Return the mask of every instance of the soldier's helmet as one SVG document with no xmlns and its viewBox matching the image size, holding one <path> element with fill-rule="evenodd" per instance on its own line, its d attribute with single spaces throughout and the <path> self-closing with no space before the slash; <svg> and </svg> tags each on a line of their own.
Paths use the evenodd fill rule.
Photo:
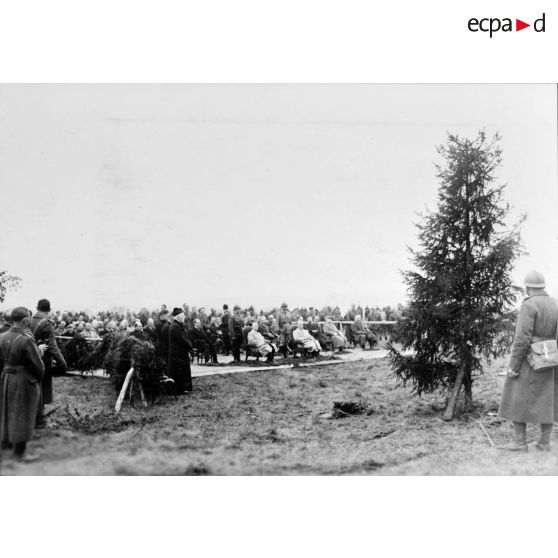
<svg viewBox="0 0 558 558">
<path fill-rule="evenodd" d="M 526 287 L 534 288 L 538 288 L 540 289 L 545 288 L 545 279 L 543 275 L 539 271 L 533 270 L 528 273 L 525 277 L 524 283 Z"/>
</svg>

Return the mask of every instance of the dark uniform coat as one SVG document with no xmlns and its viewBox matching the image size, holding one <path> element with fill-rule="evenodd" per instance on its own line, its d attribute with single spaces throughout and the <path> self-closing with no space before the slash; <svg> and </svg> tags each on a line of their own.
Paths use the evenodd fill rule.
<svg viewBox="0 0 558 558">
<path fill-rule="evenodd" d="M 229 335 L 231 340 L 233 357 L 235 361 L 240 361 L 240 351 L 243 344 L 243 328 L 244 324 L 241 316 L 237 314 L 232 314 L 229 319 Z"/>
<path fill-rule="evenodd" d="M 160 354 L 163 360 L 168 363 L 169 359 L 169 330 L 171 325 L 169 320 L 165 319 L 161 326 L 159 330 L 159 340 Z"/>
<path fill-rule="evenodd" d="M 230 314 L 228 310 L 224 312 L 224 313 L 221 319 L 220 329 L 222 333 L 222 336 L 225 353 L 228 354 L 231 349 L 231 341 L 229 329 L 228 324 L 229 324 Z"/>
<path fill-rule="evenodd" d="M 293 317 L 291 313 L 287 310 L 280 310 L 277 314 L 276 319 L 280 332 L 279 344 L 282 346 L 287 345 L 291 337 L 292 323 Z"/>
<path fill-rule="evenodd" d="M 512 371 L 519 372 L 519 376 L 515 378 L 506 377 L 499 412 L 500 417 L 519 422 L 549 424 L 558 421 L 558 368 L 553 368 L 541 371 L 533 371 L 526 358 L 532 342 L 548 339 L 555 339 L 558 325 L 558 304 L 544 292 L 525 299 L 521 307 L 518 318 L 509 366 Z"/>
<path fill-rule="evenodd" d="M 16 325 L 7 332 L 0 335 L 0 351 L 3 355 L 4 367 L 0 379 L 0 438 L 2 442 L 16 443 L 27 442 L 32 439 L 40 400 L 40 384 L 44 370 L 44 365 L 32 333 L 29 329 Z"/>
<path fill-rule="evenodd" d="M 180 395 L 186 391 L 192 391 L 192 384 L 190 362 L 190 352 L 193 348 L 192 344 L 188 338 L 183 325 L 175 320 L 173 320 L 168 329 L 168 352 L 169 356 L 168 369 L 168 375 L 174 380 L 176 392 Z"/>
<path fill-rule="evenodd" d="M 47 345 L 43 358 L 45 369 L 42 381 L 42 398 L 45 405 L 53 402 L 53 391 L 51 365 L 53 359 L 60 370 L 65 371 L 67 366 L 64 358 L 57 344 L 54 326 L 50 321 L 47 313 L 38 311 L 33 317 L 30 324 L 30 329 L 37 343 L 43 343 Z"/>
</svg>

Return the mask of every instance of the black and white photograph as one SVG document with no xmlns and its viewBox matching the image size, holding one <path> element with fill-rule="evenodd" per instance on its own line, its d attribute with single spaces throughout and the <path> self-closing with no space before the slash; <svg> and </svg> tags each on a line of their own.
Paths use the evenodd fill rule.
<svg viewBox="0 0 558 558">
<path fill-rule="evenodd" d="M 247 84 L 6 84 L 0 84 L 0 186 L 3 233 L 0 237 L 0 406 L 1 476 L 432 476 L 557 475 L 558 466 L 558 312 L 557 84 Z"/>
</svg>

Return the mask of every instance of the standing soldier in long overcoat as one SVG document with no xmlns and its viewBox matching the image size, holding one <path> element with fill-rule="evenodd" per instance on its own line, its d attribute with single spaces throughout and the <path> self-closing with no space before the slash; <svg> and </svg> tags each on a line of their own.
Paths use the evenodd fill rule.
<svg viewBox="0 0 558 558">
<path fill-rule="evenodd" d="M 293 318 L 292 313 L 288 310 L 288 306 L 285 302 L 281 304 L 281 308 L 277 314 L 276 319 L 280 333 L 279 338 L 279 349 L 285 358 L 288 353 L 288 344 L 292 337 L 292 322 Z"/>
<path fill-rule="evenodd" d="M 4 362 L 4 366 L 0 380 L 0 438 L 2 449 L 12 449 L 16 458 L 23 461 L 34 461 L 36 456 L 26 455 L 27 442 L 32 441 L 40 398 L 40 384 L 44 370 L 44 366 L 41 353 L 28 326 L 30 321 L 30 313 L 26 308 L 18 307 L 12 310 L 13 325 L 10 330 L 0 335 L 0 349 Z"/>
<path fill-rule="evenodd" d="M 514 451 L 528 451 L 526 436 L 526 423 L 541 424 L 541 437 L 534 447 L 547 452 L 550 448 L 550 438 L 554 422 L 558 420 L 558 367 L 535 371 L 530 365 L 527 359 L 531 343 L 546 340 L 556 339 L 558 327 L 558 306 L 554 300 L 550 298 L 545 290 L 545 281 L 543 275 L 536 271 L 532 271 L 525 277 L 527 296 L 520 309 L 512 348 L 510 361 L 499 410 L 499 416 L 513 421 L 515 436 L 515 442 L 498 448 Z"/>
<path fill-rule="evenodd" d="M 229 355 L 231 351 L 231 342 L 229 330 L 229 325 L 230 313 L 227 304 L 223 304 L 223 314 L 221 318 L 220 331 L 221 329 L 225 356 Z"/>
<path fill-rule="evenodd" d="M 243 331 L 244 322 L 240 312 L 240 306 L 236 305 L 233 308 L 233 314 L 230 316 L 228 325 L 229 329 L 229 334 L 231 341 L 232 352 L 234 360 L 234 362 L 240 362 L 240 354 L 243 343 Z"/>
<path fill-rule="evenodd" d="M 176 393 L 182 395 L 192 391 L 192 383 L 190 363 L 190 352 L 193 348 L 192 344 L 189 340 L 184 325 L 185 315 L 182 308 L 174 308 L 172 313 L 173 318 L 168 329 L 168 352 L 169 356 L 168 369 L 168 376 L 174 380 L 175 384 Z"/>
<path fill-rule="evenodd" d="M 37 306 L 37 311 L 31 319 L 30 328 L 35 338 L 36 344 L 45 344 L 46 348 L 43 357 L 43 361 L 45 369 L 41 385 L 41 395 L 38 411 L 36 428 L 40 428 L 44 427 L 46 422 L 44 416 L 44 405 L 52 403 L 53 399 L 53 381 L 51 365 L 53 358 L 60 372 L 64 373 L 67 367 L 66 362 L 57 344 L 54 326 L 50 319 L 50 313 L 51 309 L 49 300 L 45 299 L 40 299 Z"/>
</svg>

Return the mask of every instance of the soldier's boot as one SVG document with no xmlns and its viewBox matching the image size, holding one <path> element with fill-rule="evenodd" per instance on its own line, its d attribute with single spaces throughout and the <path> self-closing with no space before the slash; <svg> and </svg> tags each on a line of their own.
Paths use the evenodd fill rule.
<svg viewBox="0 0 558 558">
<path fill-rule="evenodd" d="M 542 451 L 550 451 L 550 439 L 553 428 L 552 422 L 547 424 L 541 424 L 541 433 L 539 441 L 536 443 L 535 448 Z"/>
<path fill-rule="evenodd" d="M 513 426 L 514 424 L 515 441 L 511 443 L 503 445 L 497 446 L 497 449 L 506 451 L 527 452 L 528 448 L 526 438 L 526 423 L 513 421 Z"/>
<path fill-rule="evenodd" d="M 26 451 L 26 442 L 20 442 L 14 444 L 14 448 L 13 453 L 15 459 L 23 463 L 30 463 L 35 461 L 39 459 L 39 457 L 35 455 L 27 454 Z"/>
</svg>

